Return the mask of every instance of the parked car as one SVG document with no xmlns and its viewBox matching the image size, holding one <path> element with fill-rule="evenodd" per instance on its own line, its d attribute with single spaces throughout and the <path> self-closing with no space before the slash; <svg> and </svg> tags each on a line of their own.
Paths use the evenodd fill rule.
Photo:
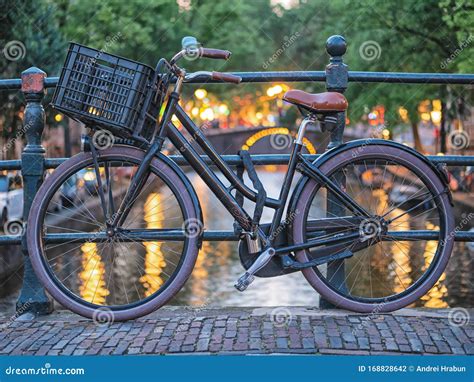
<svg viewBox="0 0 474 382">
<path fill-rule="evenodd" d="M 7 221 L 22 219 L 23 211 L 23 188 L 22 179 L 19 173 L 6 173 L 1 175 L 0 176 L 0 210 L 1 226 L 3 227 Z"/>
</svg>

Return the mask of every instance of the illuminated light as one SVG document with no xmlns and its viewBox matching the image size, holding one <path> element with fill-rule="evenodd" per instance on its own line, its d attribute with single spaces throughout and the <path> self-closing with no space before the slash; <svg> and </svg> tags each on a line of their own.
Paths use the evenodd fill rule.
<svg viewBox="0 0 474 382">
<path fill-rule="evenodd" d="M 243 150 L 248 150 L 257 142 L 261 139 L 268 136 L 275 135 L 285 135 L 296 136 L 296 134 L 291 133 L 287 128 L 278 127 L 274 128 L 269 128 L 258 132 L 254 134 L 246 140 L 245 144 L 240 148 Z M 303 143 L 306 148 L 310 154 L 316 154 L 316 149 L 312 143 L 306 138 L 303 138 Z"/>
<path fill-rule="evenodd" d="M 389 139 L 390 135 L 390 131 L 388 129 L 384 129 L 382 132 L 382 135 L 384 139 Z"/>
<path fill-rule="evenodd" d="M 214 111 L 210 108 L 208 108 L 201 112 L 200 117 L 202 120 L 206 120 L 210 121 L 214 120 Z"/>
<path fill-rule="evenodd" d="M 441 100 L 437 99 L 436 99 L 432 101 L 433 110 L 436 111 L 441 111 L 442 109 L 442 105 Z"/>
<path fill-rule="evenodd" d="M 54 117 L 55 121 L 57 122 L 61 122 L 63 120 L 63 116 L 60 114 L 56 114 Z"/>
<path fill-rule="evenodd" d="M 440 152 L 435 155 L 439 156 L 444 156 L 445 154 L 441 152 Z"/>
<path fill-rule="evenodd" d="M 84 177 L 83 177 L 85 181 L 94 181 L 96 178 L 96 176 L 94 172 L 92 171 L 87 171 L 84 175 Z"/>
<path fill-rule="evenodd" d="M 89 113 L 93 115 L 99 115 L 99 114 L 98 110 L 94 107 L 91 106 L 88 110 Z"/>
<path fill-rule="evenodd" d="M 197 116 L 199 115 L 199 108 L 195 107 L 193 108 L 192 108 L 191 112 L 192 116 L 196 117 Z"/>
<path fill-rule="evenodd" d="M 201 100 L 205 98 L 207 94 L 207 91 L 204 89 L 196 89 L 196 91 L 194 93 L 195 97 Z"/>
<path fill-rule="evenodd" d="M 305 137 L 304 139 L 303 137 L 303 143 L 310 155 L 311 154 L 316 154 L 316 149 L 312 143 Z"/>
<path fill-rule="evenodd" d="M 430 116 L 431 114 L 431 120 L 436 124 L 440 124 L 442 115 L 441 111 L 433 110 L 435 111 L 431 111 Z"/>
<path fill-rule="evenodd" d="M 262 119 L 263 118 L 263 114 L 261 112 L 257 112 L 256 114 L 256 118 L 258 119 Z"/>
<path fill-rule="evenodd" d="M 281 93 L 285 90 L 286 86 L 282 85 L 277 85 L 273 86 L 266 90 L 268 91 L 266 92 L 269 97 L 272 97 Z"/>
<path fill-rule="evenodd" d="M 276 85 L 274 88 L 275 95 L 276 94 L 278 94 L 282 92 L 283 90 L 282 86 L 280 85 Z"/>
<path fill-rule="evenodd" d="M 229 109 L 227 105 L 226 104 L 223 104 L 219 105 L 218 109 L 219 113 L 226 115 L 230 114 L 229 113 Z"/>
<path fill-rule="evenodd" d="M 401 106 L 400 108 L 399 106 L 398 112 L 403 122 L 408 122 L 409 118 L 408 117 L 408 110 L 405 108 Z"/>
<path fill-rule="evenodd" d="M 179 124 L 179 119 L 175 116 L 177 115 L 173 115 L 171 119 L 172 123 L 175 125 Z"/>
<path fill-rule="evenodd" d="M 427 122 L 431 120 L 431 116 L 430 113 L 426 112 L 422 112 L 424 113 L 421 113 L 421 119 L 426 122 Z"/>
</svg>

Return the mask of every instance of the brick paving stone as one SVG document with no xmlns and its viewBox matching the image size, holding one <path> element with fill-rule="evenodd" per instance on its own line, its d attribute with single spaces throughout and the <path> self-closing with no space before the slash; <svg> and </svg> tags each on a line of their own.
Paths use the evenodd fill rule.
<svg viewBox="0 0 474 382">
<path fill-rule="evenodd" d="M 466 354 L 470 355 L 474 355 L 474 343 L 472 342 L 471 342 L 463 345 L 464 351 L 465 349 Z"/>
<path fill-rule="evenodd" d="M 29 322 L 16 321 L 6 326 L 0 321 L 4 328 L 0 333 L 0 354 L 19 355 L 53 355 L 142 354 L 189 353 L 196 352 L 208 354 L 284 353 L 307 354 L 365 354 L 474 354 L 474 330 L 472 322 L 462 327 L 450 326 L 446 316 L 433 317 L 382 314 L 372 315 L 357 315 L 338 312 L 333 317 L 328 310 L 321 315 L 294 313 L 291 321 L 282 325 L 270 321 L 270 315 L 253 315 L 252 310 L 246 308 L 225 310 L 199 308 L 200 310 L 182 309 L 178 311 L 165 309 L 159 311 L 158 317 L 149 316 L 138 320 L 97 326 L 93 322 L 80 318 L 68 319 L 55 321 L 62 313 L 41 320 Z"/>
<path fill-rule="evenodd" d="M 411 348 L 413 352 L 419 353 L 423 352 L 423 345 L 420 340 L 416 339 L 409 339 L 409 341 Z"/>
<path fill-rule="evenodd" d="M 329 337 L 329 341 L 331 348 L 335 348 L 338 349 L 342 348 L 342 341 L 340 337 L 330 336 Z"/>
<path fill-rule="evenodd" d="M 451 353 L 451 350 L 450 347 L 447 345 L 448 344 L 442 341 L 439 341 L 435 340 L 434 342 L 438 349 L 440 353 Z"/>
</svg>

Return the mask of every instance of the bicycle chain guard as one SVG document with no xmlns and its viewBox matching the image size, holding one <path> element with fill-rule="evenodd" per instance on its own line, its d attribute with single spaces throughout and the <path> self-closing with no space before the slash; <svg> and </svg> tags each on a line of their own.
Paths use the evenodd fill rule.
<svg viewBox="0 0 474 382">
<path fill-rule="evenodd" d="M 267 265 L 256 273 L 255 276 L 265 278 L 278 276 L 299 271 L 291 268 L 284 268 L 282 260 L 280 256 L 276 255 L 271 259 Z M 245 270 L 248 270 L 249 268 L 257 258 L 259 254 L 250 254 L 248 250 L 246 238 L 240 240 L 238 248 L 240 261 Z M 284 228 L 280 230 L 274 241 L 274 247 L 276 248 L 287 245 L 287 225 Z M 270 224 L 263 224 L 259 226 L 267 235 L 270 228 Z"/>
</svg>

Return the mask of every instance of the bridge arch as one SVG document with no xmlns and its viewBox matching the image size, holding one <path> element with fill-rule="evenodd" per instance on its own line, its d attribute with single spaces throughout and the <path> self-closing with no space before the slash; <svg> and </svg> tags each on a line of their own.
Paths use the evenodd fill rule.
<svg viewBox="0 0 474 382">
<path fill-rule="evenodd" d="M 290 146 L 292 142 L 292 138 L 296 138 L 296 133 L 290 132 L 288 128 L 280 127 L 276 127 L 272 128 L 268 128 L 257 132 L 248 138 L 242 146 L 241 149 L 244 150 L 249 150 L 255 143 L 264 138 L 269 136 L 273 138 L 272 145 L 276 149 L 280 148 L 281 149 Z M 310 154 L 316 154 L 316 149 L 312 143 L 305 137 L 303 139 L 303 143 Z M 283 136 L 283 138 L 278 138 Z M 285 136 L 288 138 L 284 138 Z"/>
</svg>

